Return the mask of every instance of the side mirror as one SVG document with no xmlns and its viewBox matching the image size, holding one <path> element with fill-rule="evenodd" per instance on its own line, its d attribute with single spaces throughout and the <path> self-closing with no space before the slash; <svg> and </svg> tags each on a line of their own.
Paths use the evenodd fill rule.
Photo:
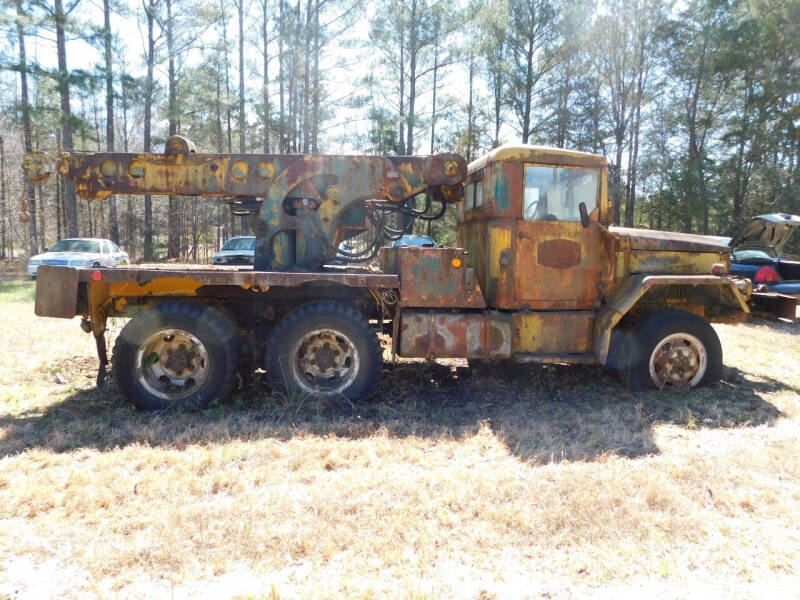
<svg viewBox="0 0 800 600">
<path fill-rule="evenodd" d="M 580 217 L 583 228 L 588 228 L 590 223 L 589 216 L 586 204 L 584 202 L 580 202 L 578 207 L 579 209 Z"/>
<path fill-rule="evenodd" d="M 43 250 L 43 252 L 48 252 L 49 250 L 49 248 L 48 247 L 44 247 Z"/>
</svg>

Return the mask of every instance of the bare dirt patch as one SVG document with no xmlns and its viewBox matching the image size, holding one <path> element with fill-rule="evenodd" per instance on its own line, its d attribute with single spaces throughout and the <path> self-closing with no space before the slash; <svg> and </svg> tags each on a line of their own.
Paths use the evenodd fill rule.
<svg viewBox="0 0 800 600">
<path fill-rule="evenodd" d="M 629 394 L 605 370 L 588 367 L 521 366 L 518 371 L 478 377 L 461 362 L 388 361 L 375 399 L 357 404 L 274 398 L 257 382 L 239 390 L 227 404 L 201 413 L 139 414 L 126 405 L 111 384 L 95 390 L 94 342 L 72 321 L 36 319 L 32 314 L 32 284 L 11 282 L 0 287 L 0 554 L 0 597 L 242 598 L 373 597 L 465 598 L 682 597 L 704 590 L 712 597 L 790 596 L 797 589 L 800 531 L 795 516 L 800 506 L 800 325 L 758 321 L 742 326 L 718 326 L 727 363 L 721 384 L 689 394 Z"/>
</svg>

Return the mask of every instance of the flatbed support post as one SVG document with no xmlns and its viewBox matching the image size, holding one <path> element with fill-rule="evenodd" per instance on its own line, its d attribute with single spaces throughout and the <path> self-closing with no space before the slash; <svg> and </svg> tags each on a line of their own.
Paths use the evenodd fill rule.
<svg viewBox="0 0 800 600">
<path fill-rule="evenodd" d="M 104 329 L 94 334 L 98 358 L 99 359 L 98 372 L 96 382 L 97 387 L 102 386 L 105 382 L 107 375 L 107 367 L 109 362 L 107 357 L 106 342 L 104 333 Z"/>
</svg>

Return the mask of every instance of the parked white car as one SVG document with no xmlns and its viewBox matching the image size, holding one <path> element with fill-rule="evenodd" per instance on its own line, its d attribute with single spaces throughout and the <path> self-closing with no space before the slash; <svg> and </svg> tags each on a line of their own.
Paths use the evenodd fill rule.
<svg viewBox="0 0 800 600">
<path fill-rule="evenodd" d="M 255 236 L 237 236 L 227 240 L 220 250 L 212 256 L 212 264 L 217 265 L 251 265 L 254 263 L 255 243 Z"/>
<path fill-rule="evenodd" d="M 43 253 L 34 256 L 29 260 L 27 268 L 30 276 L 35 278 L 40 265 L 53 265 L 77 267 L 115 267 L 129 264 L 129 256 L 112 241 L 107 239 L 85 238 L 72 238 L 59 241 Z"/>
</svg>

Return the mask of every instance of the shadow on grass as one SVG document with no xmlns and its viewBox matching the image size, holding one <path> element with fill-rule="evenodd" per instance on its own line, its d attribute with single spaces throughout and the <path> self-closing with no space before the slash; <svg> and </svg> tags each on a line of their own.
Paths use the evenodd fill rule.
<svg viewBox="0 0 800 600">
<path fill-rule="evenodd" d="M 473 434 L 487 424 L 519 459 L 546 462 L 566 460 L 590 460 L 609 455 L 635 457 L 659 452 L 653 440 L 653 425 L 670 423 L 691 428 L 728 428 L 772 424 L 782 413 L 758 394 L 786 390 L 799 391 L 773 379 L 753 381 L 737 369 L 726 368 L 721 383 L 689 393 L 627 393 L 612 374 L 600 368 L 587 366 L 523 365 L 511 373 L 498 371 L 480 376 L 456 361 L 441 363 L 406 361 L 386 364 L 378 392 L 371 400 L 353 404 L 345 400 L 323 401 L 313 398 L 275 398 L 257 381 L 239 390 L 223 405 L 201 412 L 138 413 L 124 402 L 111 383 L 100 389 L 80 391 L 37 412 L 0 416 L 0 455 L 12 455 L 37 447 L 60 453 L 87 447 L 101 451 L 137 444 L 179 449 L 190 444 L 217 444 L 234 440 L 285 439 L 305 435 L 328 435 L 357 439 L 384 432 L 391 437 L 458 438 Z"/>
</svg>

